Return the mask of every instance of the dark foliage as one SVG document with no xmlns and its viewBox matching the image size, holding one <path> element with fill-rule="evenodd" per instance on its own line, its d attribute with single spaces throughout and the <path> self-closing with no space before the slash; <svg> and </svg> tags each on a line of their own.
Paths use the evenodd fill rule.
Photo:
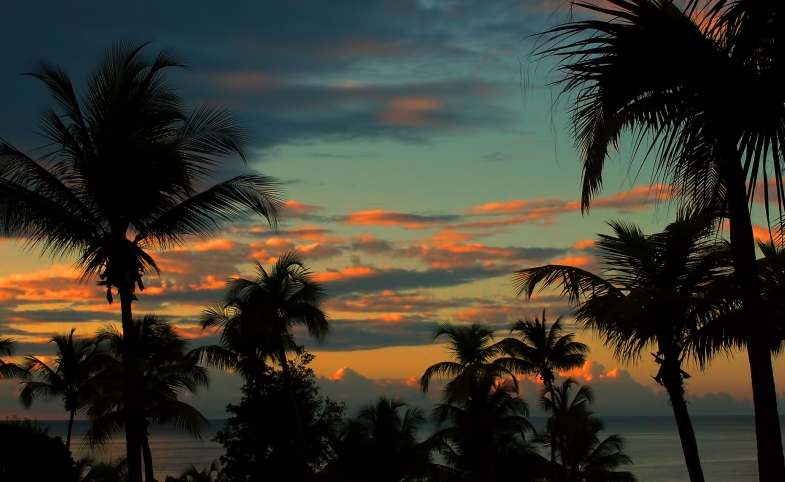
<svg viewBox="0 0 785 482">
<path fill-rule="evenodd" d="M 336 458 L 325 470 L 325 480 L 333 481 L 356 482 L 372 480 L 380 482 L 394 482 L 424 480 L 432 469 L 430 447 L 429 443 L 418 443 L 417 434 L 419 427 L 426 422 L 420 408 L 412 407 L 398 399 L 389 399 L 383 396 L 374 403 L 370 403 L 361 408 L 356 417 L 347 421 L 335 447 Z"/>
<path fill-rule="evenodd" d="M 50 436 L 47 429 L 42 428 L 38 422 L 25 419 L 8 419 L 0 423 L 0 482 L 41 481 L 61 481 L 76 480 L 73 471 L 73 462 L 61 438 Z"/>
<path fill-rule="evenodd" d="M 281 416 L 281 408 L 289 405 L 291 399 L 281 372 L 266 366 L 244 384 L 242 398 L 239 405 L 229 405 L 226 410 L 233 415 L 214 439 L 226 448 L 226 454 L 220 458 L 224 466 L 223 474 L 229 482 L 276 480 L 270 478 L 270 474 L 287 474 L 284 479 L 295 482 L 302 474 L 296 469 L 300 465 L 297 435 L 292 418 Z M 320 471 L 331 457 L 333 441 L 341 423 L 345 406 L 320 395 L 313 372 L 308 366 L 314 356 L 304 352 L 296 361 L 289 361 L 289 372 L 302 424 L 303 434 L 309 458 L 308 463 L 312 473 Z"/>
</svg>

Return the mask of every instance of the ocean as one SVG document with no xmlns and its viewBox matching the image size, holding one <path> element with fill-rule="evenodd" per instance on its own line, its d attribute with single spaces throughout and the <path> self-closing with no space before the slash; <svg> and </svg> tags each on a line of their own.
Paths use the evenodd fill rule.
<svg viewBox="0 0 785 482">
<path fill-rule="evenodd" d="M 619 433 L 626 439 L 626 451 L 635 464 L 628 468 L 643 482 L 681 482 L 688 480 L 675 423 L 672 417 L 601 417 L 606 426 L 606 434 Z M 705 478 L 714 482 L 747 482 L 757 479 L 756 457 L 753 416 L 697 416 L 692 418 L 698 442 Z M 201 470 L 222 454 L 223 450 L 220 445 L 210 440 L 223 425 L 224 420 L 210 420 L 211 426 L 202 440 L 195 440 L 184 434 L 168 428 L 158 428 L 152 432 L 150 441 L 156 476 L 161 481 L 167 475 L 178 475 L 191 464 Z M 124 454 L 124 440 L 118 439 L 107 446 L 103 453 L 95 455 L 100 459 L 110 459 Z M 75 421 L 73 440 L 76 447 L 75 456 L 82 454 L 79 442 L 87 431 L 88 421 Z M 65 436 L 68 421 L 41 421 L 43 426 L 50 426 L 50 434 Z M 544 424 L 544 419 L 532 417 L 531 422 L 539 428 Z"/>
</svg>

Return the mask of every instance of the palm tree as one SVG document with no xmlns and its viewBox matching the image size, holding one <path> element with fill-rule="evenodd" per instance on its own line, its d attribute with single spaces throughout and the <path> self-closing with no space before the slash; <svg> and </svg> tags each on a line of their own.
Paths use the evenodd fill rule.
<svg viewBox="0 0 785 482">
<path fill-rule="evenodd" d="M 19 396 L 22 404 L 29 409 L 35 399 L 49 400 L 59 398 L 63 400 L 65 410 L 70 414 L 66 440 L 66 449 L 70 451 L 71 435 L 75 414 L 83 408 L 94 394 L 93 385 L 94 378 L 112 360 L 109 355 L 94 339 L 74 336 L 75 328 L 67 334 L 57 334 L 49 341 L 56 344 L 53 368 L 35 356 L 28 355 L 25 359 L 25 369 L 27 373 L 38 373 L 38 380 L 24 380 Z"/>
<path fill-rule="evenodd" d="M 249 209 L 267 218 L 274 226 L 282 209 L 272 179 L 259 175 L 241 175 L 198 192 L 215 172 L 221 158 L 236 154 L 245 161 L 247 136 L 230 112 L 211 106 L 202 106 L 187 114 L 180 97 L 165 76 L 167 69 L 185 67 L 176 52 L 167 49 L 152 57 L 145 53 L 145 45 L 123 40 L 112 47 L 89 77 L 84 92 L 78 95 L 66 73 L 56 65 L 40 62 L 28 74 L 46 84 L 58 107 L 45 109 L 40 123 L 46 143 L 45 154 L 37 158 L 30 157 L 3 140 L 0 144 L 0 235 L 25 239 L 29 245 L 52 257 L 76 256 L 81 280 L 99 278 L 111 304 L 115 287 L 120 298 L 123 332 L 133 330 L 132 302 L 136 299 L 136 288 L 143 290 L 143 275 L 160 271 L 151 252 L 185 244 L 187 235 L 205 238 L 219 233 L 220 222 L 238 219 Z M 125 431 L 130 482 L 141 482 L 140 430 Z M 139 390 L 138 373 L 125 371 L 125 390 L 132 394 Z M 124 405 L 129 420 L 139 420 L 139 407 L 132 401 Z M 130 341 L 124 348 L 128 357 L 135 351 Z"/>
<path fill-rule="evenodd" d="M 196 467 L 192 465 L 182 473 L 177 480 L 185 482 L 221 482 L 226 479 L 222 476 L 220 465 L 215 459 L 209 467 L 205 467 L 203 470 L 199 471 Z"/>
<path fill-rule="evenodd" d="M 611 480 L 621 482 L 633 482 L 637 480 L 630 472 L 618 472 L 613 470 L 623 465 L 628 465 L 632 463 L 629 457 L 623 453 L 624 440 L 615 433 L 600 441 L 598 434 L 605 428 L 600 420 L 595 418 L 589 408 L 593 400 L 593 395 L 589 386 L 583 386 L 571 397 L 571 387 L 578 384 L 573 378 L 567 378 L 561 384 L 542 387 L 541 406 L 550 416 L 546 424 L 545 432 L 541 438 L 551 444 L 551 450 L 557 452 L 561 461 L 561 468 L 567 481 L 576 482 L 605 482 Z"/>
<path fill-rule="evenodd" d="M 0 358 L 0 380 L 14 378 L 24 378 L 26 374 L 25 370 L 14 363 L 8 362 Z M 9 357 L 13 356 L 16 346 L 16 341 L 7 337 L 0 337 L 0 356 Z"/>
<path fill-rule="evenodd" d="M 327 295 L 322 284 L 314 280 L 301 255 L 296 249 L 281 255 L 269 271 L 257 262 L 257 277 L 253 280 L 234 278 L 228 281 L 224 301 L 206 308 L 201 317 L 202 328 L 222 328 L 221 343 L 223 351 L 214 349 L 204 354 L 210 362 L 221 364 L 234 363 L 236 368 L 247 378 L 253 378 L 254 370 L 269 360 L 280 364 L 286 385 L 292 399 L 292 415 L 296 424 L 304 473 L 310 474 L 307 452 L 300 416 L 296 409 L 295 396 L 287 361 L 287 354 L 298 354 L 302 351 L 295 341 L 292 330 L 298 325 L 306 327 L 310 336 L 318 343 L 322 343 L 331 328 L 328 318 L 321 306 Z"/>
<path fill-rule="evenodd" d="M 432 341 L 444 336 L 448 339 L 447 346 L 453 360 L 437 363 L 427 368 L 419 381 L 422 392 L 426 394 L 432 378 L 453 378 L 444 388 L 445 396 L 456 398 L 464 397 L 472 384 L 474 378 L 485 373 L 501 376 L 509 376 L 514 387 L 517 392 L 517 381 L 511 371 L 494 360 L 503 353 L 501 346 L 494 343 L 494 331 L 486 325 L 477 323 L 463 326 L 447 322 L 439 322 L 432 332 Z"/>
<path fill-rule="evenodd" d="M 399 399 L 389 399 L 383 396 L 374 403 L 369 403 L 361 408 L 356 417 L 347 422 L 340 436 L 335 448 L 337 459 L 325 470 L 337 480 L 352 481 L 376 480 L 380 481 L 399 482 L 403 480 L 417 480 L 428 472 L 432 463 L 427 445 L 416 442 L 418 427 L 426 422 L 420 409 L 410 406 Z"/>
<path fill-rule="evenodd" d="M 149 444 L 148 427 L 158 425 L 170 425 L 185 431 L 196 438 L 200 438 L 203 430 L 209 423 L 201 413 L 189 404 L 178 399 L 183 392 L 198 394 L 199 388 L 208 386 L 208 377 L 206 369 L 197 365 L 194 359 L 187 350 L 188 344 L 168 319 L 154 315 L 146 315 L 141 319 L 137 319 L 130 334 L 134 339 L 135 352 L 132 359 L 125 358 L 124 343 L 125 334 L 121 333 L 113 326 L 104 327 L 98 332 L 97 340 L 107 345 L 115 357 L 114 362 L 97 377 L 96 392 L 85 409 L 93 424 L 85 437 L 91 447 L 102 446 L 124 429 L 134 429 L 140 430 L 146 482 L 154 482 L 153 460 Z M 140 389 L 133 397 L 127 396 L 121 381 L 123 373 L 130 365 L 136 365 L 141 374 Z M 123 407 L 132 398 L 140 405 L 140 420 L 129 423 Z"/>
<path fill-rule="evenodd" d="M 503 379 L 487 372 L 481 372 L 470 380 L 467 396 L 437 405 L 432 414 L 438 424 L 438 429 L 430 439 L 428 443 L 438 450 L 449 468 L 470 480 L 489 482 L 509 480 L 514 473 L 516 478 L 539 475 L 531 469 L 535 467 L 538 457 L 526 442 L 525 433 L 534 429 L 527 419 L 528 407 L 525 401 L 517 396 L 517 389 L 510 379 Z M 521 473 L 521 462 L 528 462 L 529 470 Z"/>
<path fill-rule="evenodd" d="M 573 341 L 574 337 L 573 333 L 562 336 L 561 317 L 548 329 L 544 309 L 541 322 L 537 317 L 532 319 L 516 320 L 511 329 L 511 333 L 516 333 L 518 338 L 507 338 L 498 343 L 510 357 L 497 360 L 497 362 L 506 366 L 519 374 L 537 374 L 547 389 L 551 389 L 555 378 L 555 371 L 564 371 L 583 366 L 590 349 L 585 344 Z M 555 454 L 552 443 L 551 448 L 551 462 L 553 467 L 552 482 L 556 480 L 555 465 Z"/>
<path fill-rule="evenodd" d="M 545 40 L 534 56 L 559 58 L 559 69 L 563 75 L 555 83 L 564 98 L 571 101 L 572 133 L 583 163 L 582 211 L 589 210 L 591 199 L 601 190 L 604 162 L 626 132 L 632 133 L 633 153 L 640 149 L 655 160 L 654 174 L 672 183 L 680 200 L 700 209 L 716 204 L 727 206 L 734 269 L 751 334 L 747 345 L 755 410 L 760 480 L 785 481 L 785 469 L 775 387 L 764 318 L 759 315 L 761 297 L 749 204 L 762 174 L 767 215 L 772 200 L 781 212 L 785 204 L 785 184 L 783 180 L 785 101 L 783 58 L 775 40 L 782 28 L 778 24 L 783 3 L 777 0 L 714 0 L 707 3 L 691 0 L 682 8 L 670 0 L 610 0 L 604 4 L 571 2 L 602 18 L 570 21 L 545 32 Z M 776 196 L 767 184 L 771 178 L 775 186 Z"/>
<path fill-rule="evenodd" d="M 606 345 L 612 347 L 617 358 L 626 363 L 637 361 L 642 352 L 654 345 L 657 351 L 652 355 L 659 367 L 655 380 L 664 386 L 669 396 L 676 421 L 689 474 L 692 482 L 704 480 L 695 437 L 684 396 L 683 380 L 690 376 L 681 368 L 685 356 L 696 354 L 698 334 L 703 327 L 732 306 L 723 296 L 712 296 L 713 283 L 727 273 L 729 253 L 724 244 L 715 242 L 714 234 L 715 218 L 710 215 L 680 213 L 676 222 L 670 224 L 663 232 L 647 236 L 635 225 L 617 222 L 609 223 L 615 235 L 600 235 L 597 243 L 598 257 L 605 270 L 605 278 L 579 268 L 556 265 L 530 268 L 516 272 L 515 279 L 519 295 L 531 296 L 535 289 L 557 285 L 563 297 L 567 297 L 575 310 L 576 322 L 598 333 Z M 701 366 L 705 366 L 713 353 L 695 357 Z"/>
</svg>

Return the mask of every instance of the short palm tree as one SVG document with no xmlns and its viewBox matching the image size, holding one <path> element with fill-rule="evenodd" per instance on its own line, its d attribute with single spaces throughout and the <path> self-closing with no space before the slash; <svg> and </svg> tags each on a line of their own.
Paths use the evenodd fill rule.
<svg viewBox="0 0 785 482">
<path fill-rule="evenodd" d="M 518 320 L 513 324 L 510 331 L 516 336 L 507 338 L 498 343 L 510 358 L 500 359 L 496 363 L 504 363 L 515 372 L 520 374 L 537 375 L 546 386 L 551 385 L 555 380 L 555 372 L 568 370 L 581 367 L 585 363 L 589 350 L 588 346 L 582 343 L 574 341 L 574 333 L 562 335 L 561 316 L 549 327 L 543 310 L 542 321 L 538 318 Z"/>
<path fill-rule="evenodd" d="M 420 426 L 426 422 L 420 409 L 410 406 L 399 399 L 389 399 L 383 396 L 374 403 L 370 403 L 362 407 L 355 418 L 348 420 L 335 447 L 336 459 L 326 470 L 338 480 L 355 481 L 376 480 L 380 481 L 399 482 L 403 480 L 417 480 L 428 473 L 431 464 L 428 446 L 417 442 L 417 433 Z"/>
<path fill-rule="evenodd" d="M 318 343 L 322 343 L 330 330 L 330 325 L 327 314 L 322 310 L 322 304 L 326 298 L 326 292 L 322 284 L 314 280 L 299 251 L 294 250 L 280 256 L 275 264 L 268 270 L 257 262 L 257 277 L 253 280 L 235 278 L 228 281 L 224 301 L 207 308 L 202 314 L 201 323 L 203 328 L 221 328 L 221 349 L 206 353 L 208 360 L 220 364 L 233 363 L 244 377 L 252 379 L 256 368 L 270 360 L 280 365 L 292 400 L 292 416 L 295 421 L 305 473 L 310 473 L 306 448 L 300 416 L 297 412 L 286 354 L 299 354 L 301 350 L 294 340 L 293 329 L 297 326 L 304 326 L 311 337 Z"/>
<path fill-rule="evenodd" d="M 59 398 L 63 400 L 65 409 L 69 414 L 69 421 L 66 439 L 66 448 L 70 451 L 71 436 L 74 417 L 76 413 L 84 408 L 94 394 L 94 378 L 111 362 L 111 356 L 94 339 L 75 336 L 75 328 L 70 333 L 55 335 L 50 342 L 55 344 L 55 356 L 52 368 L 37 357 L 28 355 L 25 359 L 25 370 L 29 373 L 37 373 L 37 379 L 23 381 L 19 396 L 23 405 L 28 408 L 38 399 L 49 400 Z"/>
<path fill-rule="evenodd" d="M 496 358 L 503 354 L 503 350 L 499 345 L 494 343 L 494 331 L 486 325 L 477 323 L 469 325 L 458 325 L 448 322 L 439 322 L 432 332 L 432 340 L 434 341 L 443 336 L 447 338 L 447 348 L 451 356 L 452 360 L 437 363 L 427 368 L 419 381 L 421 390 L 426 393 L 433 378 L 441 379 L 448 378 L 453 379 L 444 387 L 445 397 L 459 398 L 465 395 L 472 385 L 475 378 L 484 374 L 500 376 L 509 376 L 514 387 L 517 392 L 517 381 L 511 371 L 504 366 L 495 362 Z"/>
<path fill-rule="evenodd" d="M 247 136 L 230 112 L 211 106 L 199 107 L 189 114 L 165 74 L 168 69 L 185 67 L 182 60 L 170 49 L 153 56 L 145 54 L 146 45 L 124 40 L 112 47 L 89 77 L 84 91 L 78 94 L 66 72 L 56 65 L 40 62 L 28 74 L 46 84 L 57 106 L 45 109 L 40 123 L 46 146 L 41 157 L 33 158 L 4 141 L 0 142 L 0 235 L 20 238 L 49 256 L 74 256 L 82 280 L 99 278 L 111 303 L 113 288 L 119 294 L 124 332 L 133 330 L 132 302 L 136 299 L 136 288 L 143 290 L 143 275 L 159 271 L 151 252 L 185 244 L 187 236 L 209 237 L 218 233 L 221 222 L 239 219 L 249 209 L 275 223 L 282 209 L 272 179 L 259 175 L 241 175 L 199 192 L 214 174 L 222 158 L 233 155 L 246 159 Z M 141 482 L 140 430 L 127 430 L 126 441 L 130 482 Z M 139 391 L 137 372 L 125 371 L 125 390 L 131 393 Z M 130 420 L 139 419 L 139 407 L 132 402 L 123 405 Z M 134 349 L 130 344 L 125 349 L 129 357 Z"/>
<path fill-rule="evenodd" d="M 618 467 L 632 463 L 629 457 L 623 453 L 624 440 L 615 433 L 600 441 L 599 434 L 604 427 L 601 421 L 593 417 L 589 408 L 593 400 L 593 395 L 589 386 L 583 386 L 571 397 L 572 386 L 577 384 L 573 378 L 567 378 L 560 384 L 542 388 L 541 407 L 549 416 L 544 433 L 541 438 L 552 445 L 551 449 L 558 454 L 565 480 L 572 482 L 605 482 L 610 480 L 622 482 L 633 482 L 637 480 L 630 472 L 615 471 Z"/>
<path fill-rule="evenodd" d="M 679 218 L 661 233 L 645 236 L 636 225 L 614 222 L 609 223 L 615 235 L 600 235 L 597 245 L 598 257 L 605 270 L 604 278 L 580 268 L 556 265 L 529 268 L 516 272 L 515 279 L 519 295 L 531 296 L 536 288 L 542 289 L 555 285 L 571 303 L 579 324 L 598 333 L 606 345 L 612 347 L 617 358 L 624 362 L 635 362 L 648 347 L 655 347 L 654 360 L 660 367 L 654 379 L 664 386 L 670 398 L 690 478 L 694 482 L 703 480 L 697 444 L 684 397 L 683 380 L 689 376 L 681 367 L 686 355 L 696 355 L 696 345 L 700 330 L 718 316 L 733 307 L 725 296 L 713 296 L 714 282 L 728 274 L 729 254 L 726 246 L 715 239 L 716 218 L 711 215 L 680 213 Z M 704 366 L 711 357 L 710 352 L 696 358 Z"/>
<path fill-rule="evenodd" d="M 114 357 L 113 363 L 95 378 L 96 389 L 85 410 L 92 423 L 85 437 L 91 447 L 102 446 L 124 429 L 136 428 L 140 433 L 146 482 L 154 482 L 153 460 L 149 444 L 148 426 L 169 425 L 185 431 L 198 439 L 209 423 L 200 412 L 180 398 L 184 392 L 198 394 L 200 388 L 208 386 L 208 377 L 206 369 L 198 365 L 187 349 L 188 344 L 168 319 L 154 315 L 146 315 L 141 319 L 136 319 L 130 335 L 135 337 L 134 344 L 135 350 L 133 358 L 128 359 L 123 348 L 125 335 L 113 326 L 104 327 L 98 332 L 97 341 L 108 346 Z M 129 364 L 137 365 L 141 376 L 140 391 L 132 395 L 141 408 L 141 420 L 129 424 L 122 408 L 130 397 L 126 396 L 122 382 L 122 376 Z"/>
<path fill-rule="evenodd" d="M 0 379 L 24 378 L 26 374 L 24 368 L 19 367 L 17 364 L 0 359 Z M 5 357 L 10 357 L 14 354 L 16 346 L 16 341 L 7 337 L 2 337 L 0 340 L 0 356 Z"/>
<path fill-rule="evenodd" d="M 590 349 L 585 344 L 574 341 L 574 333 L 562 335 L 561 318 L 559 318 L 548 328 L 544 309 L 541 322 L 538 318 L 518 320 L 512 325 L 511 332 L 518 336 L 504 339 L 499 343 L 508 357 L 496 361 L 501 364 L 520 374 L 537 374 L 546 388 L 551 389 L 555 379 L 555 371 L 564 371 L 583 366 Z M 551 450 L 551 462 L 555 470 L 555 454 L 552 443 Z M 555 471 L 551 479 L 555 481 Z"/>
<path fill-rule="evenodd" d="M 633 152 L 643 152 L 654 161 L 654 175 L 674 185 L 678 198 L 699 210 L 715 204 L 727 206 L 735 274 L 750 330 L 748 349 L 755 412 L 760 480 L 775 481 L 785 480 L 785 468 L 775 386 L 765 320 L 760 314 L 761 294 L 755 260 L 756 250 L 750 211 L 752 196 L 762 179 L 767 216 L 771 202 L 782 210 L 785 205 L 785 157 L 782 149 L 785 144 L 785 59 L 776 39 L 782 30 L 782 2 L 778 0 L 722 0 L 675 2 L 668 0 L 609 0 L 605 2 L 571 2 L 574 6 L 588 10 L 590 20 L 571 20 L 544 33 L 544 41 L 534 56 L 558 58 L 561 76 L 555 83 L 563 99 L 569 99 L 572 133 L 583 164 L 582 210 L 588 210 L 592 199 L 602 187 L 605 161 L 629 133 Z"/>
<path fill-rule="evenodd" d="M 222 476 L 220 464 L 214 460 L 210 466 L 206 467 L 200 471 L 194 466 L 192 465 L 182 473 L 177 480 L 184 482 L 222 482 L 226 479 Z"/>
<path fill-rule="evenodd" d="M 521 471 L 521 462 L 525 466 L 534 466 L 538 457 L 526 441 L 526 433 L 534 430 L 528 419 L 528 407 L 525 401 L 517 396 L 516 388 L 510 379 L 503 379 L 487 372 L 482 372 L 470 380 L 467 395 L 461 398 L 437 405 L 432 414 L 439 426 L 428 442 L 442 457 L 449 468 L 471 480 L 490 482 L 509 480 L 514 473 L 516 478 L 538 475 L 530 471 Z"/>
</svg>

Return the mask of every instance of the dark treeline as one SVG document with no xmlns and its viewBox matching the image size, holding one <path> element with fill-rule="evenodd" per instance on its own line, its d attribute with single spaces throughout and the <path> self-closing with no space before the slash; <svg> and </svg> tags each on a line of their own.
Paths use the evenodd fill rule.
<svg viewBox="0 0 785 482">
<path fill-rule="evenodd" d="M 212 184 L 219 167 L 232 156 L 245 162 L 249 144 L 245 129 L 229 111 L 208 104 L 189 111 L 165 74 L 186 64 L 170 49 L 150 55 L 148 45 L 123 40 L 111 48 L 78 91 L 60 66 L 38 61 L 27 74 L 45 85 L 55 103 L 43 111 L 39 127 L 45 142 L 34 158 L 0 139 L 0 236 L 22 240 L 46 256 L 74 258 L 79 280 L 97 282 L 109 302 L 120 301 L 119 326 L 108 325 L 89 338 L 73 331 L 53 337 L 56 354 L 51 362 L 30 356 L 13 363 L 15 340 L 0 337 L 0 378 L 19 381 L 20 402 L 28 408 L 42 399 L 60 399 L 71 422 L 65 441 L 57 441 L 33 421 L 11 420 L 1 423 L 0 482 L 20 480 L 20 466 L 29 480 L 44 480 L 34 471 L 61 470 L 59 480 L 153 482 L 155 462 L 148 440 L 151 425 L 173 425 L 199 438 L 207 420 L 181 397 L 209 387 L 208 368 L 237 371 L 245 381 L 239 404 L 227 407 L 231 417 L 216 439 L 227 449 L 219 464 L 190 469 L 177 480 L 428 480 L 493 481 L 497 480 L 590 481 L 632 480 L 620 435 L 604 435 L 602 422 L 591 413 L 592 390 L 557 374 L 583 364 L 589 350 L 564 331 L 560 319 L 549 325 L 545 317 L 519 320 L 501 340 L 488 326 L 438 323 L 432 339 L 445 340 L 450 359 L 425 369 L 419 385 L 426 392 L 435 378 L 444 381 L 441 403 L 427 413 L 399 399 L 381 398 L 345 420 L 343 406 L 320 395 L 308 365 L 312 358 L 293 337 L 300 325 L 316 343 L 326 342 L 331 326 L 322 306 L 327 294 L 296 251 L 284 254 L 271 269 L 258 264 L 254 279 L 229 279 L 224 299 L 204 309 L 201 328 L 220 331 L 220 344 L 192 349 L 171 322 L 153 314 L 134 317 L 133 304 L 144 290 L 144 276 L 160 273 L 154 253 L 185 245 L 190 237 L 210 238 L 251 213 L 265 218 L 273 230 L 285 212 L 277 183 L 264 175 L 246 174 Z M 581 208 L 585 214 L 602 186 L 605 161 L 625 138 L 641 153 L 678 207 L 676 218 L 663 232 L 647 235 L 634 225 L 611 221 L 612 234 L 599 236 L 595 247 L 600 273 L 569 266 L 524 267 L 512 276 L 516 293 L 526 299 L 542 288 L 560 292 L 580 328 L 594 331 L 623 364 L 651 357 L 653 377 L 668 392 L 691 482 L 705 480 L 684 391 L 687 364 L 704 371 L 715 357 L 746 349 L 752 382 L 760 481 L 785 481 L 785 469 L 771 357 L 782 349 L 785 294 L 785 217 L 771 221 L 785 206 L 783 167 L 785 136 L 785 94 L 778 22 L 783 13 L 784 0 L 686 0 L 681 6 L 666 0 L 609 0 L 602 4 L 573 3 L 589 19 L 573 18 L 539 35 L 532 59 L 556 61 L 558 100 L 567 102 L 573 136 L 583 167 Z M 71 424 L 77 414 L 93 421 L 84 443 L 96 449 L 117 437 L 125 438 L 126 457 L 108 462 L 71 459 Z M 537 432 L 528 421 L 529 403 L 518 396 L 518 378 L 536 376 L 543 384 L 538 404 L 549 416 L 545 429 Z M 751 218 L 754 201 L 762 199 L 771 228 L 768 239 L 755 239 Z M 437 423 L 433 434 L 419 432 L 428 416 Z M 47 464 L 23 462 L 46 452 Z"/>
</svg>

